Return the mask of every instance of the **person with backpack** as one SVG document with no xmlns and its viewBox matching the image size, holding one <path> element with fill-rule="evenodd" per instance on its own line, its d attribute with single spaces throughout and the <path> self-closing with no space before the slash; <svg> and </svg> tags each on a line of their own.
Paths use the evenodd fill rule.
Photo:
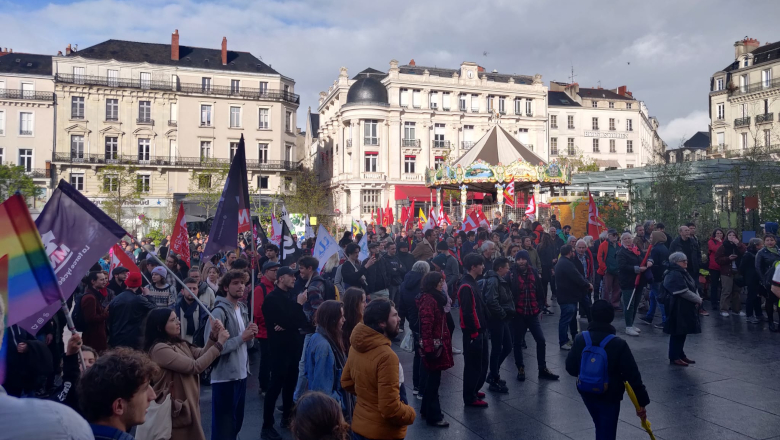
<svg viewBox="0 0 780 440">
<path fill-rule="evenodd" d="M 773 293 L 772 286 L 772 281 L 777 263 L 780 262 L 780 250 L 777 245 L 777 240 L 775 235 L 767 233 L 764 238 L 764 247 L 756 253 L 755 262 L 755 268 L 761 280 L 763 287 L 769 293 Z M 780 329 L 774 322 L 774 307 L 775 303 L 769 294 L 765 303 L 765 311 L 767 312 L 768 326 L 769 330 L 777 333 Z"/>
<path fill-rule="evenodd" d="M 646 408 L 650 400 L 634 358 L 627 342 L 616 335 L 616 330 L 611 324 L 615 313 L 611 303 L 605 300 L 597 300 L 591 308 L 592 318 L 587 330 L 576 337 L 573 346 L 566 359 L 566 370 L 572 376 L 577 377 L 577 388 L 594 422 L 597 440 L 613 440 L 617 438 L 617 429 L 621 403 L 625 388 L 624 382 L 628 382 L 635 394 L 640 407 L 636 413 L 643 421 L 646 417 Z"/>
<path fill-rule="evenodd" d="M 509 270 L 509 259 L 500 256 L 493 263 L 492 269 L 487 271 L 484 278 L 477 282 L 482 289 L 487 309 L 489 313 L 488 323 L 491 345 L 491 350 L 489 368 L 489 373 L 486 380 L 489 385 L 489 391 L 504 393 L 510 392 L 500 377 L 500 367 L 512 350 L 512 338 L 509 327 L 509 323 L 516 314 L 512 299 L 512 294 L 507 277 Z"/>
<path fill-rule="evenodd" d="M 78 307 L 74 307 L 74 324 L 77 324 L 77 330 L 82 331 L 82 337 L 85 344 L 93 348 L 100 353 L 108 349 L 107 321 L 109 317 L 109 313 L 108 308 L 103 306 L 103 297 L 101 290 L 106 286 L 107 280 L 103 272 L 90 272 L 86 279 L 87 285 L 85 292 L 77 301 Z"/>
<path fill-rule="evenodd" d="M 670 364 L 685 367 L 696 362 L 686 356 L 684 352 L 684 345 L 688 334 L 697 334 L 701 332 L 701 327 L 697 310 L 702 305 L 702 299 L 697 292 L 695 282 L 687 271 L 688 257 L 682 252 L 674 252 L 669 257 L 669 268 L 664 276 L 662 297 L 669 296 L 668 317 L 663 331 L 670 335 L 669 346 L 669 356 Z"/>
</svg>

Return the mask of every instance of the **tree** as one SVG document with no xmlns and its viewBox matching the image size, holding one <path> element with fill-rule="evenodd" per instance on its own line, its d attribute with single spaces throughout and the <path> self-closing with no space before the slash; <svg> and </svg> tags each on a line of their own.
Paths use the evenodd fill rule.
<svg viewBox="0 0 780 440">
<path fill-rule="evenodd" d="M 123 212 L 127 207 L 136 206 L 140 203 L 142 194 L 145 189 L 141 187 L 141 182 L 137 173 L 137 168 L 123 165 L 106 165 L 98 171 L 100 193 L 104 200 L 101 207 L 109 216 L 121 226 L 128 231 L 135 222 L 128 216 Z"/>
<path fill-rule="evenodd" d="M 189 186 L 189 193 L 198 200 L 198 205 L 206 210 L 206 218 L 211 217 L 215 212 L 223 191 L 225 182 L 229 171 L 230 165 L 226 163 L 222 163 L 215 161 L 207 164 L 202 170 L 193 170 L 191 174 Z"/>
<path fill-rule="evenodd" d="M 290 213 L 299 213 L 313 215 L 330 215 L 332 211 L 330 208 L 330 195 L 328 189 L 319 183 L 317 174 L 314 170 L 303 168 L 292 174 L 290 183 L 284 179 L 281 183 L 277 197 L 284 202 L 285 206 Z"/>
<path fill-rule="evenodd" d="M 604 197 L 600 197 L 596 202 L 599 207 L 599 216 L 607 227 L 616 229 L 618 231 L 624 231 L 630 224 L 628 204 L 626 201 L 613 197 L 606 196 Z"/>
<path fill-rule="evenodd" d="M 31 177 L 25 173 L 25 167 L 9 164 L 0 164 L 0 201 L 4 201 L 17 191 L 26 199 L 43 196 L 44 190 L 36 185 Z"/>
<path fill-rule="evenodd" d="M 571 165 L 573 173 L 584 172 L 596 172 L 600 170 L 599 164 L 591 157 L 586 157 L 580 149 L 576 150 L 576 155 L 572 156 L 559 156 L 557 160 L 559 163 Z"/>
</svg>

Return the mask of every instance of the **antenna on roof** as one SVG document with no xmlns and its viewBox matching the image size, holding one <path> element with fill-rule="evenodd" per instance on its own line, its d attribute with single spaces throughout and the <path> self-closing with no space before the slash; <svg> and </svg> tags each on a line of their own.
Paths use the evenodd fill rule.
<svg viewBox="0 0 780 440">
<path fill-rule="evenodd" d="M 600 88 L 601 88 L 601 82 L 599 79 L 597 82 L 597 87 Z"/>
<path fill-rule="evenodd" d="M 575 75 L 573 65 L 572 63 L 571 68 L 571 74 L 569 78 L 569 79 L 570 84 L 574 84 L 575 80 Z"/>
</svg>

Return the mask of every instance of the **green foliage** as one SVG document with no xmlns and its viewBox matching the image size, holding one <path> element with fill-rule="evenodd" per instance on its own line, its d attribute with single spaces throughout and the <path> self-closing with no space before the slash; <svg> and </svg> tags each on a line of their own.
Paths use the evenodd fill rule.
<svg viewBox="0 0 780 440">
<path fill-rule="evenodd" d="M 142 194 L 138 179 L 137 168 L 123 165 L 107 165 L 100 168 L 97 174 L 100 184 L 99 186 L 101 195 L 105 200 L 101 207 L 109 216 L 120 225 L 127 230 L 132 223 L 132 214 L 128 215 L 125 211 L 127 205 L 132 205 L 140 202 Z"/>
<path fill-rule="evenodd" d="M 293 183 L 292 187 L 288 189 L 280 187 L 277 197 L 284 202 L 288 212 L 306 214 L 318 216 L 331 214 L 330 203 L 330 192 L 325 186 L 320 184 L 317 173 L 313 170 L 303 168 L 292 175 Z"/>
<path fill-rule="evenodd" d="M 229 170 L 230 165 L 225 163 L 219 163 L 215 162 L 209 164 L 203 169 L 193 170 L 190 177 L 189 192 L 191 196 L 197 198 L 199 206 L 205 209 L 207 218 L 212 216 L 215 212 L 220 199 Z"/>
<path fill-rule="evenodd" d="M 4 201 L 18 190 L 25 199 L 43 196 L 44 192 L 43 188 L 38 187 L 30 176 L 26 174 L 24 167 L 10 164 L 0 164 L 0 201 Z"/>
<path fill-rule="evenodd" d="M 584 172 L 596 172 L 600 170 L 598 163 L 591 157 L 585 157 L 582 152 L 578 150 L 578 156 L 561 156 L 557 159 L 559 163 L 571 165 L 573 173 Z"/>
<path fill-rule="evenodd" d="M 155 246 L 159 246 L 161 240 L 165 238 L 169 234 L 165 234 L 160 228 L 152 228 L 146 233 L 145 238 L 152 240 L 155 244 Z"/>
<path fill-rule="evenodd" d="M 619 231 L 622 231 L 630 225 L 629 212 L 629 206 L 626 201 L 613 197 L 602 197 L 595 200 L 599 208 L 599 216 L 608 228 L 613 228 Z"/>
</svg>

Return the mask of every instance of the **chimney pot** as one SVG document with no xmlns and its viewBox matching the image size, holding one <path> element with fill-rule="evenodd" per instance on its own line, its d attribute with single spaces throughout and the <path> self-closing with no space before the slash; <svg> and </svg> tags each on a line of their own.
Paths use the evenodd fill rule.
<svg viewBox="0 0 780 440">
<path fill-rule="evenodd" d="M 9 51 L 9 53 L 13 53 L 13 49 L 11 48 Z"/>
<path fill-rule="evenodd" d="M 416 63 L 414 59 L 411 59 L 409 63 L 410 66 L 416 66 Z"/>
<path fill-rule="evenodd" d="M 171 38 L 171 60 L 179 61 L 179 36 L 178 29 L 176 29 Z"/>
<path fill-rule="evenodd" d="M 62 51 L 58 51 L 57 56 L 63 56 L 63 55 Z"/>
<path fill-rule="evenodd" d="M 65 50 L 66 55 L 70 55 L 72 52 L 71 44 L 68 44 L 66 48 L 66 52 Z"/>
<path fill-rule="evenodd" d="M 223 37 L 222 44 L 222 54 L 221 52 L 222 58 L 222 65 L 227 65 L 227 41 L 226 37 Z"/>
</svg>

